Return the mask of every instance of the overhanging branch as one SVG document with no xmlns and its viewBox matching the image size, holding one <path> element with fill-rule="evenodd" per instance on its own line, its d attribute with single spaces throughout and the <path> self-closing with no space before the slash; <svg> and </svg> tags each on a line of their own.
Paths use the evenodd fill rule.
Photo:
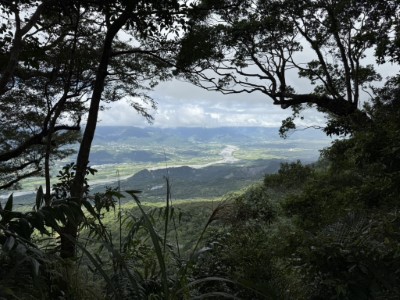
<svg viewBox="0 0 400 300">
<path fill-rule="evenodd" d="M 36 145 L 43 145 L 43 140 L 49 133 L 49 132 L 46 128 L 39 133 L 34 135 L 16 148 L 10 151 L 4 153 L 0 153 L 0 162 L 2 162 L 7 161 L 20 155 L 30 147 Z M 55 126 L 53 132 L 64 130 L 80 130 L 80 126 L 78 124 L 77 126 L 59 125 L 60 126 Z"/>
<path fill-rule="evenodd" d="M 318 108 L 325 110 L 338 116 L 346 116 L 351 114 L 357 111 L 357 107 L 348 101 L 342 98 L 340 99 L 334 99 L 325 95 L 305 94 L 296 94 L 276 93 L 274 99 L 274 104 L 279 105 L 284 109 L 297 105 L 302 104 L 314 104 L 318 106 Z M 282 98 L 285 100 L 278 100 L 278 98 Z"/>
<path fill-rule="evenodd" d="M 17 176 L 16 178 L 6 183 L 7 184 L 0 185 L 0 190 L 9 188 L 13 186 L 16 183 L 22 180 L 23 179 L 31 177 L 39 173 L 42 169 L 40 168 L 37 169 L 32 171 L 28 173 L 26 173 L 22 175 Z"/>
</svg>

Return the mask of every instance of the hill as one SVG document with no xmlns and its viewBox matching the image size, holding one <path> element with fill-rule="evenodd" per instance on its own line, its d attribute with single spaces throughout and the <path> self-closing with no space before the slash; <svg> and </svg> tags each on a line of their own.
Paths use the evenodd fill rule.
<svg viewBox="0 0 400 300">
<path fill-rule="evenodd" d="M 277 172 L 282 161 L 278 160 L 258 160 L 251 163 L 218 164 L 202 168 L 196 168 L 185 166 L 153 170 L 145 169 L 126 179 L 120 182 L 121 190 L 135 189 L 142 191 L 141 198 L 146 201 L 158 202 L 164 200 L 166 196 L 166 178 L 168 178 L 171 185 L 172 199 L 185 200 L 199 198 L 210 198 L 221 197 L 227 193 L 239 190 L 253 183 L 261 180 L 265 174 L 271 174 Z M 110 186 L 117 187 L 117 182 Z M 95 188 L 96 191 L 102 188 Z"/>
</svg>

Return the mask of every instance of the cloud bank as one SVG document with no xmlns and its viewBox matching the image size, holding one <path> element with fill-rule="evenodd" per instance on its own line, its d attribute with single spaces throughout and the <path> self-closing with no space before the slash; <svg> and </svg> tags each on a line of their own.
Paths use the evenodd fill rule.
<svg viewBox="0 0 400 300">
<path fill-rule="evenodd" d="M 157 103 L 158 110 L 149 110 L 154 117 L 153 126 L 160 127 L 210 127 L 233 126 L 251 126 L 278 127 L 281 125 L 281 121 L 291 115 L 290 109 L 284 110 L 279 107 L 272 104 L 272 101 L 262 94 L 245 94 L 225 95 L 215 92 L 209 92 L 187 83 L 174 80 L 174 81 L 162 83 L 154 89 L 151 95 Z M 149 125 L 145 119 L 140 115 L 130 106 L 129 101 L 120 101 L 115 103 L 110 104 L 107 109 L 101 112 L 99 118 L 100 120 L 99 125 L 115 126 L 119 125 L 144 127 Z M 296 123 L 301 126 L 320 125 L 324 125 L 324 116 L 313 109 L 308 109 L 304 112 L 305 120 L 300 120 Z"/>
</svg>

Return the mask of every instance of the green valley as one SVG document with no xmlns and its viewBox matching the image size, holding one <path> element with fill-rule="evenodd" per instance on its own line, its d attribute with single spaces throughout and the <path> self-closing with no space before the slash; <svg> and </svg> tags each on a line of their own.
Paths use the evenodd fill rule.
<svg viewBox="0 0 400 300">
<path fill-rule="evenodd" d="M 90 165 L 98 171 L 94 176 L 89 175 L 88 179 L 94 193 L 103 190 L 106 186 L 115 187 L 119 183 L 122 189 L 135 189 L 142 190 L 145 201 L 164 201 L 165 182 L 164 177 L 169 176 L 173 189 L 172 196 L 177 199 L 211 198 L 220 197 L 229 192 L 238 190 L 252 183 L 260 181 L 264 175 L 277 172 L 280 162 L 291 161 L 299 159 L 305 162 L 316 161 L 320 150 L 332 141 L 319 131 L 311 129 L 295 132 L 287 139 L 279 138 L 278 128 L 248 127 L 192 128 L 159 128 L 149 127 L 145 128 L 129 127 L 103 127 L 99 126 L 96 133 L 90 157 Z M 21 205 L 33 202 L 35 190 L 43 183 L 41 178 L 32 177 L 21 182 L 22 190 L 15 190 L 15 202 Z M 52 180 L 54 184 L 57 180 L 57 172 L 66 164 L 74 160 L 74 156 L 56 162 Z M 2 191 L 3 199 L 9 196 L 10 191 Z"/>
</svg>

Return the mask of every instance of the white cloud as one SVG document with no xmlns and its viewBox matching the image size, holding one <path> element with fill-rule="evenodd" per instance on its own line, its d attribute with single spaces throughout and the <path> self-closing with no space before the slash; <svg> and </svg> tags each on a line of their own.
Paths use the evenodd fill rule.
<svg viewBox="0 0 400 300">
<path fill-rule="evenodd" d="M 150 111 L 154 117 L 154 126 L 161 127 L 177 127 L 181 126 L 192 127 L 244 126 L 257 126 L 276 127 L 280 126 L 282 120 L 291 115 L 290 109 L 283 110 L 278 106 L 273 105 L 271 101 L 265 95 L 259 94 L 246 94 L 224 95 L 214 92 L 209 92 L 189 84 L 174 80 L 176 81 L 167 82 L 160 84 L 151 94 L 154 99 L 158 104 L 158 111 Z M 125 101 L 120 101 L 115 103 L 110 104 L 108 109 L 100 113 L 99 117 L 101 125 L 121 125 L 138 126 L 142 127 L 148 125 L 147 121 L 140 115 Z M 305 111 L 305 120 L 299 123 L 303 125 L 322 125 L 324 121 L 322 115 L 314 110 Z"/>
</svg>

